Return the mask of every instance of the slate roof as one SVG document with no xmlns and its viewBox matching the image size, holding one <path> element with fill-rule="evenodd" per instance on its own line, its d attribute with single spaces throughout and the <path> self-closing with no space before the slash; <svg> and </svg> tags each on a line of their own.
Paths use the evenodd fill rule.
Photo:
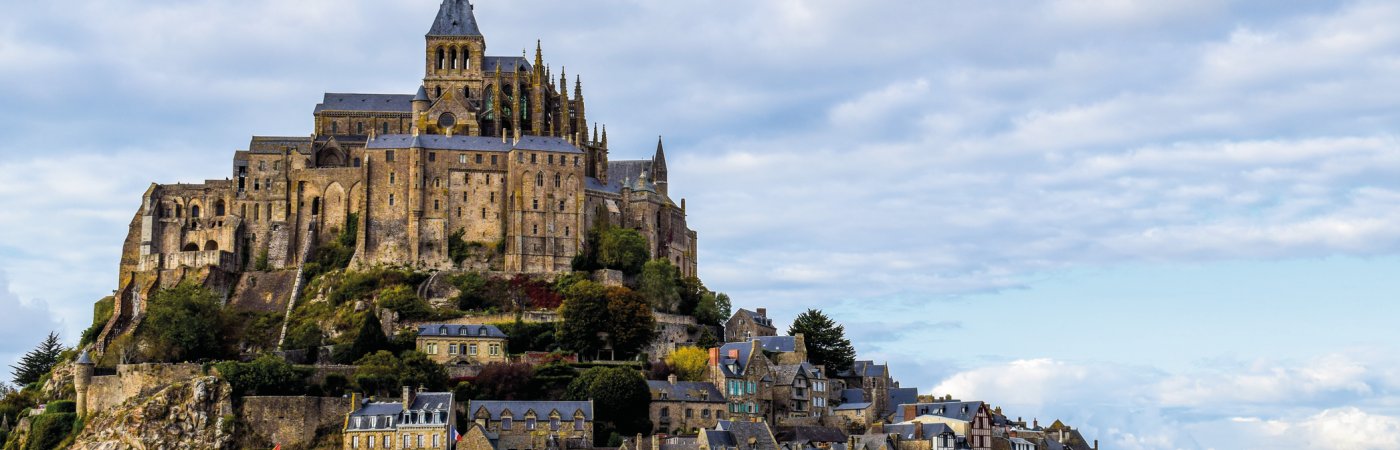
<svg viewBox="0 0 1400 450">
<path fill-rule="evenodd" d="M 837 374 L 842 377 L 881 377 L 887 375 L 887 366 L 882 364 L 875 364 L 871 361 L 866 360 L 854 362 L 851 369 Z"/>
<path fill-rule="evenodd" d="M 883 431 L 888 434 L 897 434 L 904 440 L 914 439 L 916 425 L 921 426 L 923 439 L 929 439 L 945 433 L 950 434 L 956 434 L 951 427 L 943 423 L 922 423 L 918 424 L 910 422 L 891 424 L 883 426 Z"/>
<path fill-rule="evenodd" d="M 708 382 L 678 381 L 674 384 L 665 380 L 647 380 L 648 388 L 652 392 L 654 400 L 660 400 L 659 394 L 663 392 L 667 395 L 666 400 L 673 401 L 708 402 L 713 403 L 724 403 L 725 399 L 715 385 Z"/>
<path fill-rule="evenodd" d="M 915 408 L 915 416 L 932 415 L 967 422 L 971 422 L 984 403 L 980 401 L 972 401 L 970 402 L 953 402 L 919 403 L 912 404 Z M 902 404 L 898 407 L 901 412 L 908 404 Z"/>
<path fill-rule="evenodd" d="M 509 410 L 516 419 L 522 419 L 527 412 L 533 410 L 538 418 L 548 417 L 551 411 L 558 410 L 562 418 L 572 418 L 575 411 L 582 411 L 585 419 L 589 421 L 593 421 L 593 405 L 591 401 L 511 401 L 489 400 L 471 400 L 468 406 L 468 417 L 476 417 L 477 412 L 484 408 L 493 421 L 500 419 L 503 412 Z"/>
<path fill-rule="evenodd" d="M 847 438 L 847 434 L 840 429 L 834 427 L 812 426 L 780 426 L 775 433 L 775 438 L 781 442 L 824 442 L 828 443 L 845 442 Z"/>
<path fill-rule="evenodd" d="M 402 402 L 376 402 L 362 401 L 361 407 L 352 412 L 347 423 L 347 430 L 380 430 L 406 426 L 413 427 L 421 426 L 438 427 L 444 426 L 448 423 L 453 401 L 452 393 L 444 392 L 421 392 L 416 394 L 409 408 L 405 411 Z"/>
<path fill-rule="evenodd" d="M 523 72 L 533 71 L 533 67 L 529 60 L 521 56 L 484 56 L 482 64 L 482 70 L 488 74 L 496 71 L 499 66 L 501 73 L 511 73 L 515 72 L 520 68 L 524 68 Z"/>
<path fill-rule="evenodd" d="M 461 325 L 439 324 L 428 324 L 418 326 L 419 336 L 448 336 L 481 337 L 507 338 L 508 336 L 497 327 L 493 325 Z"/>
<path fill-rule="evenodd" d="M 819 373 L 814 366 L 807 362 L 798 364 L 776 365 L 772 367 L 776 385 L 792 385 L 799 373 L 803 373 L 809 379 L 820 379 Z"/>
<path fill-rule="evenodd" d="M 842 403 L 861 402 L 868 402 L 862 389 L 854 388 L 856 389 L 844 389 L 839 392 Z"/>
<path fill-rule="evenodd" d="M 765 422 L 733 421 L 718 421 L 715 431 L 726 433 L 729 436 L 718 436 L 710 434 L 711 438 L 719 437 L 728 439 L 728 445 L 737 447 L 744 450 L 778 450 L 778 443 L 773 437 L 771 431 Z M 751 437 L 755 440 L 753 444 L 748 443 Z M 715 440 L 711 440 L 711 446 L 713 449 Z"/>
<path fill-rule="evenodd" d="M 502 142 L 500 138 L 484 136 L 444 135 L 423 135 L 415 136 L 403 134 L 380 135 L 366 143 L 366 149 L 408 149 L 415 145 L 415 141 L 424 148 L 443 150 L 462 150 L 496 152 L 507 152 L 513 149 L 557 152 L 581 154 L 583 152 L 562 138 L 538 136 L 522 136 L 518 142 Z"/>
<path fill-rule="evenodd" d="M 777 352 L 796 352 L 796 338 L 793 336 L 758 336 L 751 339 L 758 340 L 764 351 Z"/>
<path fill-rule="evenodd" d="M 90 357 L 87 350 L 83 350 L 80 354 L 78 358 L 75 362 L 75 364 L 81 364 L 90 365 L 95 364 Z"/>
<path fill-rule="evenodd" d="M 754 311 L 741 308 L 735 312 L 735 315 L 746 314 L 755 322 L 760 325 L 765 326 L 770 328 L 774 328 L 771 319 Z"/>
<path fill-rule="evenodd" d="M 917 388 L 890 388 L 888 392 L 887 410 L 884 414 L 890 414 L 898 412 L 898 405 L 907 404 L 915 404 L 918 400 L 918 393 Z"/>
<path fill-rule="evenodd" d="M 863 410 L 869 408 L 873 404 L 869 402 L 846 402 L 832 408 L 834 411 L 857 410 Z"/>
<path fill-rule="evenodd" d="M 280 153 L 285 147 L 293 147 L 298 153 L 305 154 L 309 154 L 312 145 L 312 141 L 310 137 L 255 136 L 254 136 L 251 139 L 248 150 L 253 153 Z"/>
<path fill-rule="evenodd" d="M 388 94 L 336 93 L 325 93 L 322 102 L 315 105 L 314 114 L 326 111 L 373 112 L 392 112 L 411 113 L 414 95 Z"/>
<path fill-rule="evenodd" d="M 643 172 L 652 173 L 652 161 L 648 160 L 617 160 L 619 161 L 608 161 L 608 185 L 596 187 L 592 185 L 588 187 L 597 190 L 616 193 L 621 191 L 624 182 L 629 183 L 629 187 L 635 189 L 635 184 L 638 180 Z"/>
<path fill-rule="evenodd" d="M 742 377 L 750 360 L 750 355 L 752 348 L 751 343 L 745 342 L 740 343 L 727 343 L 720 347 L 719 352 L 719 364 L 725 376 L 730 377 Z M 737 351 L 737 358 L 730 358 L 731 350 Z M 737 371 L 731 371 L 730 367 L 731 363 L 737 366 Z"/>
<path fill-rule="evenodd" d="M 427 35 L 432 36 L 482 36 L 473 12 L 473 7 L 468 0 L 444 0 L 436 17 Z"/>
</svg>

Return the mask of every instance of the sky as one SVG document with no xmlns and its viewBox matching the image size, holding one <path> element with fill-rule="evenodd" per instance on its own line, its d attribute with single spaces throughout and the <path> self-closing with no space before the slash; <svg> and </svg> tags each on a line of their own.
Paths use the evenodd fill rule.
<svg viewBox="0 0 1400 450">
<path fill-rule="evenodd" d="M 1281 2 L 1268 0 L 806 1 L 479 0 L 476 12 L 491 55 L 514 55 L 540 41 L 553 72 L 582 77 L 590 118 L 608 125 L 612 160 L 648 158 L 659 134 L 665 138 L 672 196 L 687 199 L 689 224 L 699 233 L 700 275 L 709 288 L 731 294 L 737 307 L 766 307 L 780 325 L 807 308 L 820 308 L 843 324 L 862 358 L 889 363 L 896 379 L 925 393 L 986 400 L 1025 420 L 1064 420 L 1110 449 L 1397 448 L 1400 442 L 1400 304 L 1400 134 L 1400 4 L 1391 1 Z M 324 92 L 413 93 L 422 77 L 423 37 L 437 9 L 437 0 L 347 1 L 74 0 L 15 4 L 0 19 L 0 359 L 11 362 L 53 329 L 72 342 L 91 321 L 91 303 L 115 289 L 119 247 L 148 183 L 196 182 L 230 176 L 232 154 L 254 135 L 308 135 L 314 106 Z"/>
</svg>

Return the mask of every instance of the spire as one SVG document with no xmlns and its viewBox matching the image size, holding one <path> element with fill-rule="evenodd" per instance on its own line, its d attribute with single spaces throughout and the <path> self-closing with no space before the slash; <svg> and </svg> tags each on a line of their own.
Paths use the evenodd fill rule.
<svg viewBox="0 0 1400 450">
<path fill-rule="evenodd" d="M 582 93 L 581 76 L 576 74 L 575 96 L 574 94 L 575 99 L 580 99 L 583 97 Z"/>
<path fill-rule="evenodd" d="M 598 131 L 599 133 L 598 124 L 595 122 L 593 126 L 593 133 L 592 142 L 596 144 L 597 143 L 599 142 L 599 138 Z"/>
<path fill-rule="evenodd" d="M 534 64 L 537 70 L 542 69 L 543 65 L 542 52 L 542 45 L 541 41 L 537 39 L 537 45 Z"/>
<path fill-rule="evenodd" d="M 468 0 L 444 0 L 432 26 L 427 34 L 429 36 L 482 36 L 473 13 L 474 8 Z"/>
<path fill-rule="evenodd" d="M 608 139 L 607 134 L 606 128 L 606 124 L 602 124 L 602 132 L 601 143 L 603 148 L 607 148 Z"/>
</svg>

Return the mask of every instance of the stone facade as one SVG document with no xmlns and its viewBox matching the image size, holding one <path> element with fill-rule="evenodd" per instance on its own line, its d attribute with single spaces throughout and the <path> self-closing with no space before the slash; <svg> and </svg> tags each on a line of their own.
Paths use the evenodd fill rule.
<svg viewBox="0 0 1400 450">
<path fill-rule="evenodd" d="M 248 396 L 242 398 L 239 410 L 239 424 L 246 426 L 239 433 L 243 442 L 276 443 L 288 447 L 311 444 L 316 440 L 318 432 L 338 431 L 343 426 L 350 400 L 338 397 L 282 396 Z"/>
<path fill-rule="evenodd" d="M 675 375 L 671 375 L 667 380 L 648 380 L 648 385 L 651 396 L 649 416 L 653 425 L 653 431 L 657 433 L 667 433 L 673 430 L 679 430 L 678 434 L 692 434 L 701 429 L 712 428 L 721 420 L 725 419 L 727 404 L 724 397 L 711 382 L 678 381 Z"/>
<path fill-rule="evenodd" d="M 509 339 L 500 329 L 492 325 L 462 325 L 429 324 L 418 326 L 418 334 L 416 340 L 417 349 L 439 364 L 455 365 L 460 364 L 480 365 L 509 362 L 507 344 Z"/>
<path fill-rule="evenodd" d="M 565 73 L 551 74 L 538 44 L 532 61 L 522 56 L 486 56 L 486 43 L 468 0 L 444 0 L 426 38 L 424 75 L 416 95 L 327 93 L 313 111 L 312 133 L 305 137 L 253 137 L 247 149 L 234 152 L 229 178 L 196 184 L 152 185 L 144 195 L 125 242 L 114 314 L 98 341 L 97 351 L 138 322 L 152 288 L 164 280 L 183 278 L 192 269 L 217 271 L 201 280 L 227 293 L 241 272 L 260 265 L 275 269 L 299 266 L 314 247 L 353 225 L 356 230 L 355 264 L 403 264 L 425 268 L 452 269 L 448 241 L 455 233 L 485 252 L 499 252 L 490 268 L 520 274 L 570 271 L 572 258 L 581 250 L 588 227 L 602 221 L 640 231 L 648 239 L 652 258 L 667 258 L 686 275 L 696 275 L 696 233 L 687 227 L 684 199 L 677 204 L 669 197 L 668 172 L 661 144 L 649 160 L 609 161 L 606 130 L 588 127 L 581 80 L 574 80 L 572 96 Z"/>
<path fill-rule="evenodd" d="M 592 401 L 511 401 L 473 400 L 468 405 L 467 416 L 489 436 L 494 436 L 493 443 L 496 449 L 521 450 L 540 450 L 557 448 L 592 448 L 594 414 Z"/>
<path fill-rule="evenodd" d="M 399 402 L 376 402 L 351 400 L 354 409 L 346 416 L 342 439 L 343 448 L 347 450 L 367 448 L 412 448 L 445 449 L 450 447 L 451 431 L 456 429 L 455 408 L 453 394 L 448 392 L 415 392 L 405 386 Z"/>
<path fill-rule="evenodd" d="M 777 330 L 772 321 L 766 314 L 766 308 L 757 308 L 756 312 L 745 309 L 738 309 L 726 322 L 724 326 L 724 342 L 746 342 L 753 338 L 767 336 L 776 336 Z"/>
<path fill-rule="evenodd" d="M 720 389 L 726 399 L 728 416 L 735 420 L 765 420 L 769 423 L 774 423 L 772 363 L 764 356 L 760 342 L 756 341 L 729 343 L 717 348 L 710 349 L 709 362 L 709 374 L 712 383 Z"/>
</svg>

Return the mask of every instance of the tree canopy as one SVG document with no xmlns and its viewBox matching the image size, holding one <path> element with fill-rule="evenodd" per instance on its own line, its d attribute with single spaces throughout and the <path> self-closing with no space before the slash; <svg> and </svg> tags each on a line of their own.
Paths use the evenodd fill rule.
<svg viewBox="0 0 1400 450">
<path fill-rule="evenodd" d="M 11 366 L 15 383 L 21 387 L 38 381 L 43 376 L 49 372 L 58 361 L 60 355 L 65 349 L 61 343 L 58 334 L 51 331 L 46 338 L 37 346 L 25 354 L 16 364 Z"/>
<path fill-rule="evenodd" d="M 558 326 L 557 336 L 561 346 L 584 355 L 595 355 L 611 341 L 616 358 L 624 358 L 635 354 L 655 337 L 655 319 L 646 300 L 631 290 L 620 287 L 608 287 L 589 281 L 581 281 L 569 287 L 560 310 L 561 321 Z M 600 333 L 606 333 L 606 342 Z"/>
<path fill-rule="evenodd" d="M 668 261 L 664 259 L 655 259 L 645 263 L 638 278 L 638 292 L 649 302 L 653 309 L 671 313 L 680 312 L 682 298 L 679 283 L 679 270 Z"/>
<path fill-rule="evenodd" d="M 704 381 L 706 372 L 708 368 L 708 355 L 707 351 L 698 347 L 686 346 L 677 349 L 666 357 L 666 362 L 672 369 L 679 379 L 687 381 Z"/>
<path fill-rule="evenodd" d="M 834 372 L 847 370 L 852 366 L 856 353 L 851 343 L 844 335 L 844 326 L 838 324 L 827 316 L 822 311 L 815 309 L 809 309 L 796 318 L 788 330 L 789 335 L 803 334 L 809 360 L 812 364 L 825 366 L 828 371 Z"/>
<path fill-rule="evenodd" d="M 138 333 L 150 349 L 150 357 L 156 360 L 170 362 L 189 361 L 204 358 L 218 358 L 223 356 L 223 343 L 220 337 L 224 316 L 220 301 L 211 290 L 200 284 L 185 282 L 170 288 L 159 290 L 149 299 L 147 316 L 140 327 Z"/>
<path fill-rule="evenodd" d="M 650 393 L 645 380 L 637 370 L 623 367 L 594 367 L 585 371 L 570 383 L 566 391 L 566 397 L 571 400 L 594 400 L 595 422 L 603 422 L 603 428 L 612 430 L 624 435 L 650 432 L 650 423 L 648 417 Z M 595 440 L 606 439 L 607 433 L 600 433 L 595 427 Z"/>
</svg>

